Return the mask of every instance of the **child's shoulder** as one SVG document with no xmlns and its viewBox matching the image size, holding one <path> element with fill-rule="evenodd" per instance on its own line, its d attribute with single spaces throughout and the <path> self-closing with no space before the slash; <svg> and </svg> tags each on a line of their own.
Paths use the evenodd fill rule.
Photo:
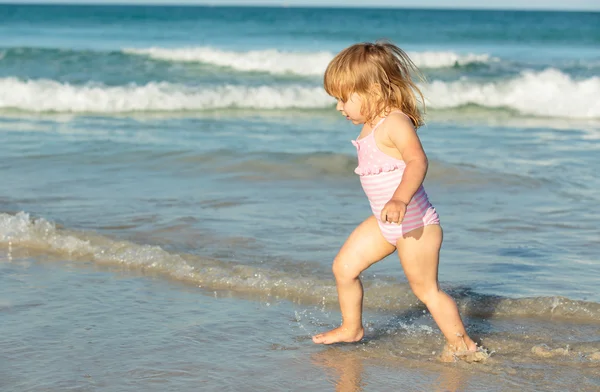
<svg viewBox="0 0 600 392">
<path fill-rule="evenodd" d="M 391 147 L 400 148 L 397 146 L 404 146 L 415 143 L 418 143 L 419 139 L 412 121 L 406 114 L 400 111 L 394 111 L 388 115 L 382 125 L 381 139 L 382 144 Z"/>
<path fill-rule="evenodd" d="M 409 116 L 401 111 L 397 110 L 398 111 L 392 111 L 386 118 L 382 125 L 382 127 L 386 134 L 390 135 L 394 133 L 406 133 L 404 132 L 415 133 L 415 128 L 412 121 Z"/>
</svg>

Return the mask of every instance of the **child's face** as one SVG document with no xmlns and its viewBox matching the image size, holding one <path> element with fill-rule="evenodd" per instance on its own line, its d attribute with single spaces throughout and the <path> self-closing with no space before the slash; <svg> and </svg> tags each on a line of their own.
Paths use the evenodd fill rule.
<svg viewBox="0 0 600 392">
<path fill-rule="evenodd" d="M 354 93 L 348 98 L 347 102 L 339 99 L 337 104 L 336 109 L 344 115 L 347 119 L 351 121 L 356 125 L 365 123 L 366 118 L 361 114 L 362 102 L 362 98 L 358 94 Z"/>
</svg>

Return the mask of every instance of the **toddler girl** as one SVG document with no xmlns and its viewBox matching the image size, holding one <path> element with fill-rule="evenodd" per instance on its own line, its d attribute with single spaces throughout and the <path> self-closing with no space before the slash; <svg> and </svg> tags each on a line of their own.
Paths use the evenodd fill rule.
<svg viewBox="0 0 600 392">
<path fill-rule="evenodd" d="M 477 346 L 467 334 L 456 305 L 452 298 L 439 288 L 438 279 L 439 254 L 443 237 L 438 214 L 430 202 L 422 184 L 428 168 L 428 160 L 415 130 L 424 123 L 417 104 L 424 98 L 410 75 L 418 71 L 405 52 L 390 42 L 356 44 L 343 50 L 330 63 L 325 73 L 324 84 L 327 93 L 337 99 L 337 110 L 355 125 L 363 125 L 357 140 L 352 141 L 358 152 L 358 166 L 355 171 L 369 200 L 373 213 L 352 232 L 333 262 L 333 268 L 342 316 L 342 326 L 313 337 L 314 343 L 325 344 L 360 341 L 364 335 L 362 319 L 363 288 L 359 277 L 362 271 L 397 250 L 401 264 L 413 292 L 428 308 L 447 341 L 442 360 L 449 360 L 477 352 Z"/>
</svg>

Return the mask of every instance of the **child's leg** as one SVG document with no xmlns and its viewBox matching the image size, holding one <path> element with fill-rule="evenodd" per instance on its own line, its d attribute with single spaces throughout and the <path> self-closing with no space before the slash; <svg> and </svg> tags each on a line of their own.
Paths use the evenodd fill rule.
<svg viewBox="0 0 600 392">
<path fill-rule="evenodd" d="M 433 224 L 412 231 L 406 234 L 397 241 L 398 254 L 403 268 L 412 290 L 417 297 L 426 305 L 440 329 L 446 338 L 451 351 L 465 350 L 476 351 L 476 345 L 467 334 L 454 300 L 439 288 L 438 277 L 439 252 L 442 244 L 443 234 L 440 226 Z"/>
<path fill-rule="evenodd" d="M 333 271 L 336 281 L 339 302 L 342 315 L 342 325 L 336 329 L 313 336 L 313 342 L 321 344 L 329 344 L 339 342 L 354 342 L 360 340 L 364 335 L 362 323 L 362 311 L 363 291 L 362 284 L 359 278 L 360 273 L 376 262 L 391 254 L 396 249 L 382 235 L 375 217 L 371 216 L 358 226 L 348 238 L 340 250 L 333 263 Z"/>
</svg>

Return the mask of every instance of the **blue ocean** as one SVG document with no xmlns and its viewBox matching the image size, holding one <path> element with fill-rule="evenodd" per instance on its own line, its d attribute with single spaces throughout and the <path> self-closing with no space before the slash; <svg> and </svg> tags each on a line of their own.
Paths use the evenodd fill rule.
<svg viewBox="0 0 600 392">
<path fill-rule="evenodd" d="M 235 7 L 0 5 L 0 341 L 0 390 L 11 391 L 600 391 L 600 13 L 390 9 L 265 8 Z M 323 71 L 335 54 L 351 43 L 388 39 L 402 47 L 425 75 L 426 125 L 418 130 L 430 163 L 425 187 L 440 216 L 445 235 L 440 264 L 440 283 L 457 301 L 470 334 L 493 354 L 486 362 L 443 364 L 436 359 L 445 343 L 431 316 L 411 292 L 395 254 L 364 272 L 366 338 L 356 345 L 314 346 L 309 336 L 337 326 L 340 320 L 331 262 L 350 232 L 372 212 L 355 173 L 356 151 L 350 142 L 361 131 L 335 111 L 335 102 L 322 88 Z"/>
</svg>

